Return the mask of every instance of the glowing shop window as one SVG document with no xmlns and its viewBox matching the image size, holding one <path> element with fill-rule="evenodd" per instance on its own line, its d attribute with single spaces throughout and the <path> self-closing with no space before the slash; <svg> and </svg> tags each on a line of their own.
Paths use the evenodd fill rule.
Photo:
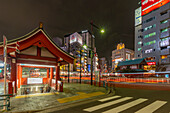
<svg viewBox="0 0 170 113">
<path fill-rule="evenodd" d="M 161 59 L 166 59 L 167 57 L 167 55 L 163 55 L 162 57 L 161 55 Z"/>
</svg>

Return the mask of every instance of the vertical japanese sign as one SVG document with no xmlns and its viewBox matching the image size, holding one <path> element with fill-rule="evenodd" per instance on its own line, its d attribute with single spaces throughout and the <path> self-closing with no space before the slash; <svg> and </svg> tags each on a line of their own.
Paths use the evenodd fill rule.
<svg viewBox="0 0 170 113">
<path fill-rule="evenodd" d="M 135 10 L 135 26 L 136 26 L 142 23 L 142 18 L 141 13 L 142 15 L 141 11 L 142 13 L 142 8 L 140 6 L 139 8 Z"/>
</svg>

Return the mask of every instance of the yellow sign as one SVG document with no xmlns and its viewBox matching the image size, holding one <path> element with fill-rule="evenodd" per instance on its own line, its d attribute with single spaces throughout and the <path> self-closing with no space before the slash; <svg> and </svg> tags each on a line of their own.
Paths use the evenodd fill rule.
<svg viewBox="0 0 170 113">
<path fill-rule="evenodd" d="M 125 48 L 125 45 L 122 43 L 121 43 L 117 45 L 117 50 L 119 50 Z"/>
</svg>

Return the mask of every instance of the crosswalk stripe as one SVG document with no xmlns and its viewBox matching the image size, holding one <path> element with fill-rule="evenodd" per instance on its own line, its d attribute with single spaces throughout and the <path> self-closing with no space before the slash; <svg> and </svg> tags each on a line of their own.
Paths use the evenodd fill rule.
<svg viewBox="0 0 170 113">
<path fill-rule="evenodd" d="M 102 108 L 107 107 L 111 105 L 113 105 L 124 101 L 134 98 L 132 97 L 125 97 L 123 98 L 109 102 L 95 106 L 88 108 L 82 110 L 86 111 L 91 112 Z"/>
<path fill-rule="evenodd" d="M 128 103 L 117 107 L 104 112 L 101 113 L 118 113 L 127 109 L 141 103 L 148 100 L 149 99 L 145 99 L 142 98 L 138 99 L 134 101 Z"/>
<path fill-rule="evenodd" d="M 112 96 L 114 97 L 110 97 L 98 100 L 98 101 L 103 102 L 114 99 L 121 97 L 122 96 Z"/>
<path fill-rule="evenodd" d="M 136 112 L 134 113 L 147 113 L 145 112 L 149 113 L 152 113 L 158 109 L 162 106 L 168 102 L 165 101 L 155 101 L 155 102 L 143 108 Z"/>
</svg>

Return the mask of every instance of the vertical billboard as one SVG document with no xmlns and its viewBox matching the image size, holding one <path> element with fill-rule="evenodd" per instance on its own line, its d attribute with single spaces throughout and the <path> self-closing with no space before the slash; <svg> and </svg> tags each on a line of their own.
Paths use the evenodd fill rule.
<svg viewBox="0 0 170 113">
<path fill-rule="evenodd" d="M 144 15 L 162 6 L 170 2 L 170 0 L 142 0 L 142 5 L 141 3 L 142 7 L 142 15 Z"/>
<path fill-rule="evenodd" d="M 139 8 L 135 10 L 135 26 L 142 24 L 142 15 L 141 17 L 142 12 L 142 8 L 140 6 Z"/>
</svg>

